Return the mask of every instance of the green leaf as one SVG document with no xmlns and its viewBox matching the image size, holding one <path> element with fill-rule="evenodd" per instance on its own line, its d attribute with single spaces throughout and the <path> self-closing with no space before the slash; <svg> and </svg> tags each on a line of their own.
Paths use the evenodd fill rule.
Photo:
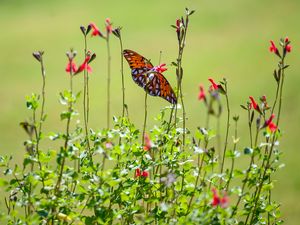
<svg viewBox="0 0 300 225">
<path fill-rule="evenodd" d="M 67 111 L 65 111 L 60 114 L 60 119 L 62 120 L 66 119 L 70 119 L 71 117 L 71 112 Z"/>
</svg>

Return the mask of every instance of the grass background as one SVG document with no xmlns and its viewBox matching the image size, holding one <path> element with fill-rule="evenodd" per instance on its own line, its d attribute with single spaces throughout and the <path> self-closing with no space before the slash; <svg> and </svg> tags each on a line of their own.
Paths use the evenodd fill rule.
<svg viewBox="0 0 300 225">
<path fill-rule="evenodd" d="M 57 0 L 0 0 L 0 77 L 0 154 L 13 154 L 17 163 L 21 160 L 24 150 L 22 144 L 26 137 L 18 124 L 29 116 L 25 106 L 24 96 L 40 91 L 41 78 L 39 65 L 30 54 L 36 50 L 45 50 L 44 58 L 47 78 L 46 91 L 46 109 L 48 116 L 45 126 L 45 132 L 63 130 L 65 124 L 59 121 L 59 113 L 62 109 L 57 98 L 60 91 L 68 87 L 68 76 L 64 70 L 67 60 L 65 53 L 71 46 L 78 51 L 77 63 L 83 60 L 83 38 L 78 26 L 94 21 L 103 31 L 105 18 L 110 17 L 114 26 L 123 26 L 122 33 L 125 48 L 132 49 L 151 59 L 154 64 L 158 61 L 160 51 L 162 51 L 162 61 L 170 64 L 177 56 L 176 33 L 170 26 L 179 16 L 183 15 L 185 6 L 197 11 L 191 18 L 186 50 L 183 58 L 184 76 L 184 84 L 183 88 L 188 116 L 188 127 L 192 130 L 204 124 L 205 117 L 204 106 L 197 101 L 198 86 L 200 82 L 208 86 L 207 77 L 214 77 L 216 81 L 225 77 L 229 80 L 230 98 L 233 114 L 238 114 L 245 123 L 246 114 L 238 105 L 246 102 L 250 94 L 257 98 L 265 93 L 270 99 L 274 97 L 275 87 L 272 72 L 278 63 L 276 57 L 268 51 L 270 39 L 278 40 L 287 35 L 292 41 L 293 50 L 286 62 L 292 65 L 287 72 L 281 126 L 285 133 L 281 149 L 284 153 L 283 161 L 287 166 L 276 175 L 275 199 L 282 203 L 283 217 L 287 224 L 297 224 L 300 218 L 300 206 L 299 202 L 300 186 L 298 138 L 300 109 L 299 105 L 300 95 L 298 89 L 300 82 L 299 54 L 300 38 L 299 21 L 300 0 L 243 0 L 229 0 L 225 1 L 207 0 L 180 1 L 168 0 L 140 1 L 136 0 L 122 1 L 113 0 L 109 1 L 95 0 L 80 1 L 70 0 L 61 1 Z M 91 126 L 95 129 L 106 126 L 106 48 L 104 39 L 89 39 L 88 47 L 98 55 L 92 66 L 94 71 L 90 78 L 91 82 Z M 132 82 L 129 69 L 125 64 L 126 101 L 129 107 L 129 115 L 138 126 L 142 127 L 144 92 Z M 120 58 L 118 41 L 112 37 L 111 45 L 113 67 L 112 72 L 112 114 L 121 115 L 121 79 L 119 71 Z M 167 102 L 159 98 L 148 98 L 150 111 L 148 129 L 156 122 L 152 119 Z M 165 75 L 172 85 L 175 86 L 175 70 L 170 66 Z M 240 123 L 240 134 L 243 143 L 247 143 L 248 135 L 245 124 Z M 76 90 L 81 90 L 83 79 L 80 75 L 74 79 Z M 0 210 L 5 208 L 1 199 Z M 44 148 L 51 146 L 48 142 Z"/>
</svg>

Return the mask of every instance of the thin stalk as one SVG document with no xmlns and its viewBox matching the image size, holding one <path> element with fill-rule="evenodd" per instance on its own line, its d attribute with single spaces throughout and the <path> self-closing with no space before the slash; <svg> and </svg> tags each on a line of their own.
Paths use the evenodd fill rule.
<svg viewBox="0 0 300 225">
<path fill-rule="evenodd" d="M 40 170 L 42 169 L 41 163 L 39 157 L 40 155 L 39 146 L 41 138 L 42 124 L 44 120 L 44 114 L 45 98 L 45 87 L 46 81 L 44 65 L 43 61 L 43 57 L 41 57 L 40 60 L 41 69 L 42 79 L 42 104 L 41 108 L 40 119 L 38 125 L 38 133 L 35 128 L 36 138 L 36 149 L 38 162 Z M 34 123 L 36 122 L 35 120 Z"/>
<path fill-rule="evenodd" d="M 225 90 L 226 94 L 225 95 L 226 99 L 227 113 L 227 122 L 226 131 L 224 147 L 222 159 L 221 170 L 221 174 L 223 173 L 225 158 L 226 151 L 228 142 L 229 129 L 230 125 L 230 113 L 229 102 L 227 90 L 227 83 L 225 83 Z"/>
<path fill-rule="evenodd" d="M 270 159 L 272 155 L 272 154 L 276 139 L 275 136 L 277 135 L 273 134 L 272 142 L 270 150 L 269 150 L 267 159 L 266 164 L 264 167 L 263 174 L 261 177 L 261 181 L 256 192 L 256 195 L 254 195 L 255 199 L 254 205 L 254 209 L 252 210 L 252 214 L 250 222 L 250 224 L 253 222 L 256 210 L 258 205 L 258 201 L 262 188 L 264 181 L 265 176 L 267 171 L 270 166 Z M 279 126 L 280 117 L 282 104 L 283 85 L 284 83 L 284 69 L 282 69 L 282 71 L 280 83 L 279 98 L 279 102 L 277 116 L 277 126 Z M 282 58 L 281 63 L 282 68 L 284 68 L 284 58 Z M 274 104 L 275 107 L 276 103 L 277 99 L 275 99 Z M 246 222 L 247 224 L 249 216 L 247 217 Z M 279 96 L 277 95 L 276 95 L 277 97 Z"/>
<path fill-rule="evenodd" d="M 89 103 L 88 96 L 88 73 L 86 69 L 84 71 L 84 97 L 83 101 L 84 113 L 84 118 L 85 134 L 85 138 L 86 140 L 89 153 L 90 155 L 90 146 L 88 134 L 88 114 L 89 110 L 88 101 Z M 88 53 L 87 52 L 87 42 L 86 35 L 84 35 L 84 54 L 86 59 Z"/>
<path fill-rule="evenodd" d="M 144 146 L 144 139 L 146 126 L 147 118 L 147 98 L 148 94 L 146 91 L 145 93 L 144 108 L 145 108 L 144 119 L 143 131 L 142 136 L 142 146 Z"/>
<path fill-rule="evenodd" d="M 225 188 L 226 192 L 228 192 L 229 187 L 231 179 L 232 179 L 233 175 L 234 166 L 235 160 L 235 156 L 233 156 L 232 159 L 230 171 L 228 180 L 226 186 L 225 184 L 226 190 Z M 235 134 L 234 138 L 235 139 L 234 141 L 233 152 L 235 155 L 235 153 L 237 149 L 237 141 L 238 137 L 237 120 L 235 120 Z"/>
<path fill-rule="evenodd" d="M 73 89 L 72 91 L 73 86 L 72 82 L 73 72 L 71 68 L 70 70 L 70 89 L 71 99 L 69 99 L 68 108 L 68 110 L 70 114 L 68 118 L 67 119 L 66 132 L 66 136 L 64 144 L 64 152 L 66 153 L 68 149 L 68 143 L 70 139 L 70 128 L 71 116 L 73 109 Z M 59 190 L 62 178 L 65 162 L 66 158 L 64 154 L 62 161 L 58 178 L 55 189 L 56 196 L 57 195 Z M 70 64 L 71 66 L 71 61 Z"/>
<path fill-rule="evenodd" d="M 218 154 L 219 159 L 221 156 L 221 141 L 220 126 L 220 115 L 218 115 L 217 118 L 217 140 Z"/>
<path fill-rule="evenodd" d="M 111 58 L 110 51 L 109 38 L 109 34 L 106 39 L 107 51 L 107 129 L 110 129 L 110 91 L 111 75 Z M 123 106 L 124 108 L 124 105 Z"/>
<path fill-rule="evenodd" d="M 252 149 L 253 147 L 253 143 L 252 128 L 251 116 L 251 112 L 248 108 L 248 125 L 249 129 L 250 141 L 250 145 Z"/>
<path fill-rule="evenodd" d="M 45 115 L 44 114 L 45 101 L 46 101 L 45 95 L 45 91 L 46 77 L 42 54 L 40 51 L 40 57 L 41 55 L 39 62 L 40 60 L 42 79 L 42 103 L 40 117 L 38 125 L 38 129 L 37 130 L 36 123 L 37 125 L 36 116 L 36 112 L 34 109 L 33 114 L 34 131 L 36 139 L 36 152 L 37 160 L 39 167 L 40 170 L 42 170 L 42 165 L 40 159 L 40 149 L 39 149 L 41 137 L 42 129 L 42 124 L 44 120 Z M 44 177 L 41 177 L 42 181 L 43 189 L 45 186 Z"/>
<path fill-rule="evenodd" d="M 121 52 L 120 57 L 121 55 L 121 69 L 122 85 L 122 117 L 126 116 L 125 115 L 125 91 L 124 74 L 124 65 L 123 61 L 124 63 L 123 54 L 123 45 L 122 40 L 120 35 L 119 39 Z"/>
</svg>

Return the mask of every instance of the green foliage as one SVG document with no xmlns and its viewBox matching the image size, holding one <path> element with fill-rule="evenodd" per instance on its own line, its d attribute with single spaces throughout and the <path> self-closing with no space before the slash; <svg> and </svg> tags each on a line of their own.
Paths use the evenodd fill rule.
<svg viewBox="0 0 300 225">
<path fill-rule="evenodd" d="M 88 128 L 88 116 L 89 104 L 85 102 L 88 97 L 88 73 L 84 70 L 84 108 L 85 120 L 83 125 L 76 123 L 74 127 L 69 126 L 78 114 L 76 106 L 81 94 L 74 94 L 72 86 L 74 71 L 70 70 L 70 89 L 60 93 L 59 101 L 65 108 L 60 114 L 61 123 L 66 123 L 65 132 L 52 132 L 46 136 L 42 131 L 42 125 L 46 118 L 44 111 L 45 95 L 45 73 L 42 53 L 34 57 L 41 63 L 43 80 L 41 99 L 35 93 L 26 99 L 26 105 L 32 116 L 29 120 L 20 124 L 29 137 L 24 143 L 26 151 L 22 167 L 12 164 L 12 157 L 0 157 L 0 165 L 5 177 L 0 179 L 0 186 L 6 189 L 5 204 L 8 212 L 0 215 L 7 224 L 267 224 L 281 224 L 279 204 L 272 200 L 272 191 L 274 184 L 272 177 L 275 172 L 282 167 L 279 161 L 281 154 L 279 147 L 281 133 L 278 128 L 285 68 L 284 60 L 289 41 L 280 41 L 284 54 L 275 53 L 280 59 L 279 67 L 275 77 L 277 85 L 276 96 L 272 107 L 268 107 L 266 99 L 262 97 L 258 109 L 253 103 L 243 107 L 247 112 L 250 135 L 249 146 L 240 147 L 244 154 L 238 150 L 238 126 L 239 117 L 235 116 L 230 121 L 230 109 L 226 79 L 211 89 L 203 100 L 207 111 L 206 127 L 200 127 L 194 132 L 190 132 L 185 126 L 186 118 L 181 83 L 183 79 L 183 71 L 181 63 L 189 18 L 194 12 L 186 9 L 185 19 L 181 19 L 175 27 L 177 33 L 179 54 L 176 62 L 178 83 L 176 96 L 180 98 L 183 113 L 181 118 L 177 113 L 180 109 L 179 105 L 163 108 L 156 118 L 156 124 L 149 132 L 148 136 L 142 137 L 140 132 L 127 116 L 115 117 L 113 128 L 94 130 Z M 210 129 L 209 122 L 212 117 L 220 123 L 223 101 L 226 101 L 227 118 L 224 147 L 220 141 L 220 130 Z M 52 140 L 55 149 L 42 149 L 41 144 L 46 138 Z M 249 160 L 249 166 L 238 168 L 236 161 L 243 157 Z M 229 141 L 228 134 L 231 121 L 235 126 L 233 141 Z M 272 121 L 275 109 L 278 116 L 276 126 Z M 70 64 L 76 54 L 67 54 Z M 254 139 L 252 135 L 252 128 L 256 129 Z"/>
</svg>

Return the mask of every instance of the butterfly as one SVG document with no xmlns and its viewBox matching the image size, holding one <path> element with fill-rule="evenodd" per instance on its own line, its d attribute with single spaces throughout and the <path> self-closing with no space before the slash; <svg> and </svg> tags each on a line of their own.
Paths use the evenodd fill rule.
<svg viewBox="0 0 300 225">
<path fill-rule="evenodd" d="M 159 96 L 163 98 L 172 104 L 177 104 L 177 99 L 175 94 L 171 86 L 165 77 L 160 73 L 154 70 L 154 67 L 150 61 L 144 57 L 137 53 L 131 50 L 123 50 L 123 54 L 128 63 L 130 67 L 133 80 L 148 93 L 153 96 Z"/>
</svg>

